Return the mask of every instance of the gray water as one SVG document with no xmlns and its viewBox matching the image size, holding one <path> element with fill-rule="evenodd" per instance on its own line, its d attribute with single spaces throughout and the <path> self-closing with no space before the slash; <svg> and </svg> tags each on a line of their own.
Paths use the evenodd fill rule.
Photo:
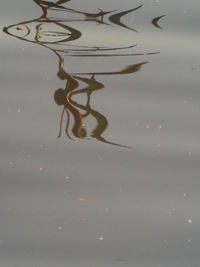
<svg viewBox="0 0 200 267">
<path fill-rule="evenodd" d="M 42 1 L 22 0 L 15 1 L 7 0 L 0 3 L 0 116 L 1 120 L 0 145 L 0 267 L 62 267 L 67 266 L 82 267 L 125 266 L 148 267 L 198 267 L 200 260 L 200 215 L 199 211 L 200 191 L 200 120 L 200 93 L 199 88 L 200 66 L 199 18 L 200 2 L 196 0 L 154 1 L 90 1 L 73 0 L 57 5 L 43 5 Z M 103 11 L 113 11 L 104 15 Z"/>
</svg>

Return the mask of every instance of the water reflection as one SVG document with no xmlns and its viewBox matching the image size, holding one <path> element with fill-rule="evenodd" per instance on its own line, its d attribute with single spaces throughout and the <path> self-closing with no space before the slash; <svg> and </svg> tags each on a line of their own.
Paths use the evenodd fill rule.
<svg viewBox="0 0 200 267">
<path fill-rule="evenodd" d="M 108 121 L 106 117 L 95 109 L 91 107 L 91 96 L 93 92 L 103 89 L 105 85 L 96 77 L 102 75 L 119 75 L 132 74 L 138 72 L 143 65 L 148 61 L 143 61 L 126 66 L 122 66 L 117 70 L 113 70 L 99 71 L 95 70 L 95 66 L 100 60 L 100 58 L 109 57 L 113 59 L 117 57 L 127 57 L 156 54 L 159 52 L 144 53 L 134 53 L 133 51 L 137 44 L 126 45 L 122 45 L 114 47 L 106 44 L 106 39 L 104 42 L 106 46 L 95 44 L 95 37 L 87 44 L 81 42 L 82 36 L 85 36 L 85 30 L 81 30 L 79 25 L 86 22 L 93 26 L 98 25 L 104 27 L 103 32 L 109 27 L 117 27 L 123 30 L 137 33 L 138 31 L 121 22 L 122 17 L 141 8 L 142 4 L 135 8 L 121 12 L 115 10 L 107 11 L 100 10 L 95 13 L 89 13 L 62 6 L 71 0 L 60 0 L 55 3 L 39 0 L 32 0 L 42 8 L 42 15 L 38 18 L 13 25 L 4 28 L 4 32 L 21 40 L 37 44 L 52 51 L 58 57 L 58 71 L 57 75 L 59 79 L 66 82 L 65 87 L 56 90 L 54 96 L 55 103 L 63 107 L 60 120 L 59 132 L 58 137 L 61 137 L 63 127 L 67 137 L 72 140 L 75 138 L 95 139 L 101 142 L 119 146 L 125 146 L 106 140 L 103 135 L 108 126 Z M 67 57 L 77 57 L 89 59 L 94 57 L 95 61 L 91 66 L 90 71 L 71 72 L 64 65 Z M 83 121 L 89 117 L 93 118 L 96 123 L 94 128 L 89 134 Z M 65 11 L 67 18 L 62 19 L 61 15 L 56 18 L 52 18 L 48 13 L 55 10 L 60 12 Z M 86 95 L 87 100 L 85 104 L 79 103 L 72 98 L 78 95 Z M 152 19 L 152 24 L 156 27 L 161 29 L 158 22 L 163 16 Z M 64 115 L 66 115 L 66 124 L 63 126 Z"/>
</svg>

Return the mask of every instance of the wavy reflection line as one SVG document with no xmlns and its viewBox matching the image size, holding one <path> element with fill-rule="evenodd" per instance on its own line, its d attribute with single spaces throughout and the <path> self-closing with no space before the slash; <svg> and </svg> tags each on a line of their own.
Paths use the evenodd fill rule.
<svg viewBox="0 0 200 267">
<path fill-rule="evenodd" d="M 69 99 L 70 103 L 78 108 L 84 110 L 86 113 L 82 116 L 86 117 L 90 115 L 95 119 L 97 123 L 95 128 L 92 132 L 91 137 L 93 137 L 97 140 L 102 142 L 105 143 L 122 147 L 124 147 L 128 148 L 130 146 L 123 145 L 106 140 L 102 135 L 104 133 L 108 126 L 108 121 L 106 117 L 99 112 L 91 108 L 90 103 L 90 99 L 91 93 L 97 90 L 104 88 L 103 84 L 96 81 L 94 75 L 90 78 L 91 79 L 79 77 L 75 77 L 89 85 L 88 86 L 84 88 L 77 91 L 72 92 L 70 95 Z M 85 106 L 79 103 L 78 103 L 72 99 L 72 96 L 77 94 L 81 94 L 86 92 L 87 96 L 87 103 Z"/>
<path fill-rule="evenodd" d="M 96 125 L 92 132 L 90 136 L 101 142 L 122 147 L 129 147 L 127 146 L 112 142 L 107 140 L 102 136 L 108 126 L 108 122 L 106 117 L 102 114 L 94 109 L 90 105 L 90 101 L 91 95 L 94 91 L 99 90 L 104 88 L 104 84 L 100 82 L 95 79 L 95 75 L 92 75 L 91 78 L 86 78 L 66 73 L 62 68 L 63 62 L 60 62 L 59 67 L 58 77 L 67 81 L 65 89 L 60 88 L 55 91 L 54 98 L 55 102 L 59 105 L 64 105 L 64 107 L 61 116 L 60 123 L 60 127 L 58 137 L 61 137 L 62 126 L 64 114 L 65 111 L 67 114 L 67 121 L 65 131 L 67 136 L 72 139 L 68 132 L 70 124 L 69 119 L 70 117 L 68 111 L 68 109 L 74 118 L 74 123 L 71 130 L 74 136 L 78 138 L 84 138 L 87 136 L 87 132 L 84 126 L 83 120 L 88 116 L 92 116 L 96 121 Z M 81 104 L 73 100 L 71 96 L 82 94 L 87 93 L 87 101 L 86 105 Z M 78 80 L 87 84 L 87 86 L 78 90 L 79 84 Z M 80 109 L 81 110 L 86 112 L 85 113 L 81 113 Z"/>
<path fill-rule="evenodd" d="M 99 23 L 103 23 L 107 25 L 109 25 L 108 23 L 104 22 L 104 16 L 117 11 L 118 10 L 104 11 L 99 8 L 99 12 L 93 13 L 85 12 L 69 8 L 64 7 L 61 5 L 70 1 L 70 0 L 57 1 L 56 3 L 40 0 L 32 0 L 43 9 L 43 17 L 47 17 L 48 11 L 50 9 L 54 9 L 58 10 L 60 9 L 64 11 L 71 12 L 78 14 L 82 14 L 86 18 L 83 20 L 88 21 L 93 20 Z M 116 25 L 130 30 L 135 32 L 139 32 L 138 31 L 128 26 L 121 22 L 121 18 L 126 15 L 141 8 L 143 5 L 141 4 L 135 8 L 131 9 L 121 12 L 119 12 L 110 16 L 109 17 L 109 21 Z M 81 20 L 75 20 L 78 21 L 83 21 Z M 100 20 L 98 19 L 100 16 Z"/>
</svg>

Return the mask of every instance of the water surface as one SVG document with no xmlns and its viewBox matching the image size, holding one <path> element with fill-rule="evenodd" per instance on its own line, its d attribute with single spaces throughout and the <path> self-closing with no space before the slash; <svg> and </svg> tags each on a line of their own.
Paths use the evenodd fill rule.
<svg viewBox="0 0 200 267">
<path fill-rule="evenodd" d="M 61 1 L 56 4 L 42 1 L 21 0 L 14 2 L 9 0 L 1 4 L 0 83 L 1 144 L 0 163 L 0 194 L 1 198 L 0 213 L 0 266 L 45 266 L 149 266 L 180 267 L 199 266 L 199 249 L 200 241 L 199 230 L 200 218 L 198 210 L 199 198 L 199 138 L 200 134 L 199 119 L 200 112 L 199 107 L 199 44 L 198 12 L 200 5 L 198 1 L 127 1 L 120 2 L 112 1 Z"/>
</svg>

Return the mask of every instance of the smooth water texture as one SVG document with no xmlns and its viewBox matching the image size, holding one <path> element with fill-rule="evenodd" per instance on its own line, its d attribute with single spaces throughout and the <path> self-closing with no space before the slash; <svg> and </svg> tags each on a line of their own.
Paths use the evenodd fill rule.
<svg viewBox="0 0 200 267">
<path fill-rule="evenodd" d="M 0 106 L 1 128 L 0 143 L 1 147 L 0 160 L 0 267 L 55 267 L 71 266 L 82 267 L 132 266 L 147 267 L 198 267 L 200 260 L 199 252 L 200 238 L 199 230 L 200 224 L 199 203 L 200 184 L 199 173 L 200 147 L 199 143 L 200 129 L 199 119 L 200 111 L 199 77 L 200 73 L 199 34 L 199 18 L 200 2 L 195 0 L 189 2 L 184 0 L 166 1 L 96 1 L 61 0 L 56 2 L 37 0 L 7 0 L 0 3 L 0 59 Z"/>
</svg>

